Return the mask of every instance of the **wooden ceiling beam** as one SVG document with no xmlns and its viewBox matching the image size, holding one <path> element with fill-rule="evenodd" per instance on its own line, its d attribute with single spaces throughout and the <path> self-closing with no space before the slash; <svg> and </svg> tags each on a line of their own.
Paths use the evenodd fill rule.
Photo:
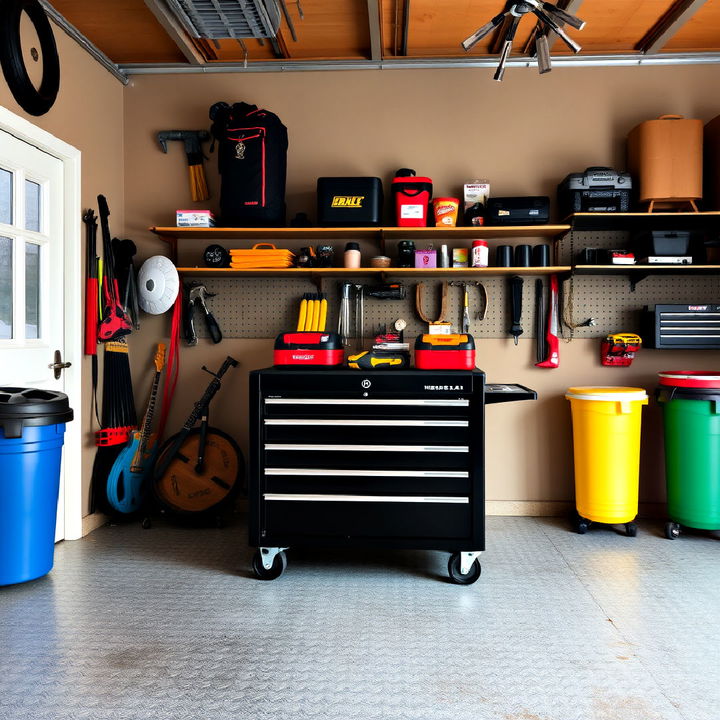
<svg viewBox="0 0 720 720">
<path fill-rule="evenodd" d="M 677 0 L 670 8 L 655 24 L 638 43 L 635 49 L 645 54 L 653 54 L 659 52 L 666 44 L 708 0 Z"/>
<path fill-rule="evenodd" d="M 188 35 L 177 20 L 169 11 L 166 5 L 159 0 L 144 0 L 146 6 L 152 13 L 169 36 L 177 46 L 190 64 L 197 65 L 205 64 L 206 60 L 198 50 L 192 39 Z"/>
<path fill-rule="evenodd" d="M 368 20 L 370 44 L 370 60 L 377 62 L 382 61 L 382 39 L 379 0 L 367 0 Z"/>
</svg>

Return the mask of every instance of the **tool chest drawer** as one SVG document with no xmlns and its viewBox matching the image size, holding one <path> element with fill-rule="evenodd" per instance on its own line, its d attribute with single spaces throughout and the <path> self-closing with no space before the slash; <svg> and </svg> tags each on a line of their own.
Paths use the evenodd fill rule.
<svg viewBox="0 0 720 720">
<path fill-rule="evenodd" d="M 300 544 L 303 537 L 334 536 L 405 538 L 467 538 L 471 533 L 471 515 L 467 498 L 420 497 L 404 498 L 393 497 L 383 500 L 370 496 L 341 496 L 268 494 L 265 498 L 266 511 L 265 526 L 269 536 L 274 533 L 297 536 Z"/>
<path fill-rule="evenodd" d="M 470 442 L 469 419 L 420 419 L 416 418 L 396 419 L 379 418 L 331 419 L 318 419 L 305 416 L 298 418 L 265 418 L 263 422 L 265 443 L 316 443 L 320 437 L 324 442 L 336 444 L 346 444 L 350 435 L 354 442 L 366 444 L 385 444 L 391 439 L 393 443 L 408 445 L 421 443 L 425 444 L 462 445 L 467 446 Z"/>
<path fill-rule="evenodd" d="M 464 398 L 435 399 L 431 398 L 405 398 L 399 399 L 346 396 L 341 398 L 329 398 L 319 395 L 315 397 L 266 398 L 263 403 L 263 417 L 275 419 L 300 419 L 331 420 L 341 422 L 354 422 L 362 419 L 413 420 L 467 419 L 469 415 L 470 401 Z"/>
<path fill-rule="evenodd" d="M 295 468 L 266 467 L 264 479 L 264 492 L 269 493 L 295 493 L 356 495 L 360 494 L 379 495 L 402 495 L 469 496 L 471 489 L 470 471 L 464 470 L 437 471 L 433 470 L 401 470 L 389 471 L 362 469 L 341 470 L 337 469 Z"/>
</svg>

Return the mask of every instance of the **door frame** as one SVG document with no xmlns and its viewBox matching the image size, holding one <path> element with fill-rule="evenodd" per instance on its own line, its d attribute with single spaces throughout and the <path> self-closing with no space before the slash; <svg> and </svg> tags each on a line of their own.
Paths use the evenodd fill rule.
<svg viewBox="0 0 720 720">
<path fill-rule="evenodd" d="M 84 361 L 83 348 L 82 306 L 84 289 L 81 244 L 81 151 L 31 123 L 22 117 L 0 106 L 0 129 L 60 160 L 63 164 L 64 268 L 64 360 L 69 360 L 73 364 L 64 373 L 65 392 L 73 399 L 74 420 L 66 425 L 63 459 L 64 471 L 64 493 L 65 539 L 77 539 L 82 537 L 82 440 L 85 412 L 84 404 L 87 396 L 83 395 L 82 374 Z"/>
</svg>

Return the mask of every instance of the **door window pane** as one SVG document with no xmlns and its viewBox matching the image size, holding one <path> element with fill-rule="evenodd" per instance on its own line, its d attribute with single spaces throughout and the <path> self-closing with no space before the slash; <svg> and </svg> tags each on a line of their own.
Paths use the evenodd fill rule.
<svg viewBox="0 0 720 720">
<path fill-rule="evenodd" d="M 13 336 L 13 297 L 12 278 L 13 274 L 12 259 L 13 243 L 11 238 L 0 236 L 0 339 L 11 339 Z"/>
<path fill-rule="evenodd" d="M 40 184 L 27 180 L 25 182 L 25 229 L 38 232 L 40 231 L 40 215 L 41 210 L 40 206 L 41 202 Z"/>
<path fill-rule="evenodd" d="M 27 339 L 38 339 L 40 335 L 40 247 L 32 243 L 25 243 L 25 301 L 26 315 L 25 326 Z"/>
<path fill-rule="evenodd" d="M 9 171 L 0 168 L 0 223 L 12 224 L 13 194 L 13 174 Z"/>
</svg>

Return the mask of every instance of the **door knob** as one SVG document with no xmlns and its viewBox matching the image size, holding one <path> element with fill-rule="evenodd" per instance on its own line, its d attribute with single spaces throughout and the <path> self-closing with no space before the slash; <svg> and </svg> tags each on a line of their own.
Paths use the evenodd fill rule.
<svg viewBox="0 0 720 720">
<path fill-rule="evenodd" d="M 72 363 L 68 362 L 62 362 L 62 356 L 60 350 L 56 350 L 54 354 L 54 363 L 48 365 L 48 367 L 54 371 L 54 377 L 56 380 L 60 378 L 62 370 L 71 367 Z"/>
</svg>

